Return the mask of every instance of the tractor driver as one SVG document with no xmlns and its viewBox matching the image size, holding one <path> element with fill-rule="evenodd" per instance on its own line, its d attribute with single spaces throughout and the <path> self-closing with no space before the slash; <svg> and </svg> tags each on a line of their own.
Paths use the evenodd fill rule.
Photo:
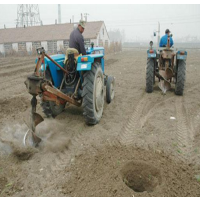
<svg viewBox="0 0 200 200">
<path fill-rule="evenodd" d="M 166 29 L 164 37 L 163 35 L 160 41 L 159 47 L 166 47 L 167 45 L 168 36 L 170 35 L 170 31 L 169 29 Z M 170 36 L 170 47 L 174 44 L 173 41 L 172 37 Z"/>
<path fill-rule="evenodd" d="M 79 54 L 86 55 L 86 50 L 84 44 L 84 39 L 82 35 L 83 31 L 84 33 L 85 25 L 85 21 L 81 20 L 80 20 L 77 28 L 71 32 L 70 37 L 69 44 L 69 48 L 76 48 L 74 49 L 78 50 Z"/>
</svg>

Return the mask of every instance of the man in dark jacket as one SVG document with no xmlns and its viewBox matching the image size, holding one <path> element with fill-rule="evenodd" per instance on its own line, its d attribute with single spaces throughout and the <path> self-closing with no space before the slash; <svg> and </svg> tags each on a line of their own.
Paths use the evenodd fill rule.
<svg viewBox="0 0 200 200">
<path fill-rule="evenodd" d="M 78 50 L 79 54 L 86 55 L 86 52 L 84 44 L 84 39 L 82 35 L 83 31 L 84 33 L 85 26 L 85 22 L 82 20 L 80 20 L 77 28 L 71 32 L 70 37 L 69 44 L 69 48 L 74 48 Z"/>
<path fill-rule="evenodd" d="M 169 34 L 170 34 L 170 30 L 168 29 L 166 29 L 165 34 L 161 39 L 160 42 L 159 47 L 166 47 L 167 46 L 167 42 Z M 172 37 L 170 37 L 170 48 L 174 43 Z"/>
</svg>

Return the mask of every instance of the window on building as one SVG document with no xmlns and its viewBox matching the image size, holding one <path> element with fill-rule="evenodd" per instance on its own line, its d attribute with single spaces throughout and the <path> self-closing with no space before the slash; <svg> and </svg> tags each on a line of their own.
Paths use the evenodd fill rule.
<svg viewBox="0 0 200 200">
<path fill-rule="evenodd" d="M 104 34 L 104 27 L 102 30 L 103 36 Z"/>
</svg>

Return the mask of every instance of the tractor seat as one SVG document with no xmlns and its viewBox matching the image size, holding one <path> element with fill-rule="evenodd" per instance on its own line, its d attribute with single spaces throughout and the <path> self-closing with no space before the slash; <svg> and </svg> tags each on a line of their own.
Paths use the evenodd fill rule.
<svg viewBox="0 0 200 200">
<path fill-rule="evenodd" d="M 68 54 L 74 54 L 74 58 L 77 60 L 78 57 L 83 55 L 81 54 L 79 54 L 78 50 L 74 48 L 68 48 L 66 51 L 66 53 L 64 62 L 65 64 L 68 58 Z"/>
</svg>

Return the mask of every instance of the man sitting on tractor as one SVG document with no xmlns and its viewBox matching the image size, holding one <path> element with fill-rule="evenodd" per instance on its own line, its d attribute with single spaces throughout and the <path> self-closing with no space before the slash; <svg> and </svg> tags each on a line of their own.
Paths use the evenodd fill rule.
<svg viewBox="0 0 200 200">
<path fill-rule="evenodd" d="M 74 49 L 78 50 L 79 54 L 86 55 L 86 50 L 84 44 L 84 39 L 82 35 L 83 31 L 84 33 L 85 25 L 85 21 L 81 20 L 80 20 L 77 28 L 71 32 L 70 37 L 69 44 L 69 48 L 76 48 Z"/>
<path fill-rule="evenodd" d="M 167 42 L 169 35 L 170 37 L 170 48 L 174 43 L 172 37 L 170 35 L 170 30 L 168 29 L 166 29 L 165 34 L 161 39 L 160 42 L 159 47 L 166 47 L 167 46 Z"/>
</svg>

